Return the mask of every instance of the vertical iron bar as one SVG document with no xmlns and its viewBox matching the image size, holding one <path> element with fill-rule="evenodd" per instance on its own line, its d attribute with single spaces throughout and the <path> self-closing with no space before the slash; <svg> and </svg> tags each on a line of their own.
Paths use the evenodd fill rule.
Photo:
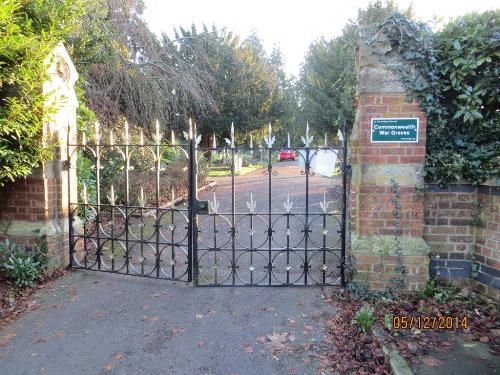
<svg viewBox="0 0 500 375">
<path fill-rule="evenodd" d="M 309 204 L 309 183 L 310 161 L 309 159 L 310 155 L 310 151 L 309 146 L 306 146 L 305 174 L 306 178 L 305 197 L 305 220 L 304 249 L 305 253 L 304 274 L 304 284 L 307 285 L 308 281 L 308 273 L 309 269 L 308 260 L 308 241 L 309 227 L 308 216 L 309 212 L 308 208 Z"/>
<path fill-rule="evenodd" d="M 253 220 L 253 214 L 254 213 L 250 212 L 250 234 L 251 232 L 250 239 L 250 266 L 253 267 L 253 249 L 254 251 L 253 244 L 254 227 Z M 250 284 L 253 284 L 253 270 L 251 267 L 250 272 Z"/>
<path fill-rule="evenodd" d="M 213 213 L 213 217 L 214 235 L 214 283 L 217 284 L 218 282 L 218 270 L 217 245 L 217 238 L 216 219 L 216 213 Z"/>
<path fill-rule="evenodd" d="M 268 145 L 268 258 L 268 273 L 269 271 L 268 280 L 268 284 L 271 285 L 272 283 L 272 151 L 270 145 Z M 271 131 L 269 134 L 269 139 L 271 136 Z"/>
<path fill-rule="evenodd" d="M 198 269 L 197 246 L 197 235 L 198 237 L 196 219 L 197 182 L 196 137 L 196 132 L 193 133 L 191 128 L 190 133 L 189 146 L 189 180 L 188 203 L 188 217 L 189 221 L 188 230 L 188 282 L 195 281 L 195 285 L 198 285 Z"/>
<path fill-rule="evenodd" d="M 141 237 L 140 244 L 140 253 L 141 258 L 139 258 L 143 261 L 140 261 L 141 267 L 141 275 L 144 275 L 144 264 L 145 260 L 144 255 L 144 215 L 143 208 L 141 205 L 140 210 L 140 216 L 141 220 L 140 229 L 140 239 Z M 145 201 L 144 203 L 144 207 L 146 205 Z"/>
<path fill-rule="evenodd" d="M 125 218 L 125 256 L 126 274 L 129 274 L 129 207 L 130 203 L 129 190 L 129 169 L 130 165 L 129 150 L 129 145 L 128 126 L 127 128 L 127 133 L 125 143 L 125 169 L 126 189 L 126 193 Z"/>
<path fill-rule="evenodd" d="M 96 228 L 97 256 L 97 260 L 98 270 L 102 269 L 101 268 L 101 256 L 100 233 L 100 222 L 101 218 L 100 217 L 101 209 L 100 186 L 100 143 L 99 135 L 100 134 L 96 134 L 96 159 L 95 163 L 96 173 L 96 219 L 95 217 L 96 223 Z M 98 133 L 98 129 L 95 131 Z"/>
<path fill-rule="evenodd" d="M 114 249 L 114 248 L 115 236 L 114 238 L 115 233 L 114 229 L 115 225 L 114 220 L 115 222 L 115 213 L 114 211 L 115 207 L 114 202 L 111 202 L 110 206 L 111 212 L 111 251 L 112 259 L 111 257 L 112 271 L 116 270 L 115 269 Z"/>
<path fill-rule="evenodd" d="M 231 147 L 231 159 L 232 163 L 231 170 L 231 212 L 231 238 L 232 260 L 232 285 L 235 285 L 236 262 L 235 249 L 235 234 L 236 230 L 235 225 L 235 172 L 236 174 L 235 167 L 235 152 L 234 147 Z"/>
<path fill-rule="evenodd" d="M 161 225 L 160 220 L 161 222 L 160 215 L 160 174 L 161 164 L 160 143 L 160 139 L 161 138 L 157 137 L 155 151 L 156 149 L 156 192 L 155 196 L 156 226 L 156 277 L 159 278 L 160 274 L 160 256 L 161 258 L 160 249 L 160 231 Z"/>
<path fill-rule="evenodd" d="M 175 279 L 175 255 L 174 236 L 175 228 L 174 221 L 175 223 L 174 216 L 174 209 L 175 207 L 174 198 L 172 195 L 172 203 L 170 207 L 171 213 L 171 221 L 172 229 L 170 230 L 171 234 L 171 271 L 172 279 Z"/>
<path fill-rule="evenodd" d="M 66 146 L 67 156 L 67 176 L 68 208 L 68 222 L 69 228 L 68 226 L 69 244 L 69 266 L 73 267 L 74 246 L 73 239 L 73 218 L 71 206 L 71 177 L 70 179 L 71 171 L 71 164 L 70 141 L 70 125 L 68 121 L 67 132 L 67 142 Z M 78 209 L 78 191 L 77 194 L 77 199 L 76 206 Z"/>
<path fill-rule="evenodd" d="M 347 129 L 345 119 L 343 125 L 343 140 L 342 175 L 343 194 L 342 201 L 342 212 L 341 243 L 341 286 L 344 287 L 346 283 L 345 278 L 345 263 L 346 243 L 347 201 L 347 185 L 346 187 L 347 179 L 348 168 L 347 161 Z"/>
<path fill-rule="evenodd" d="M 286 279 L 286 283 L 289 284 L 290 282 L 289 277 L 290 271 L 288 268 L 290 265 L 290 213 L 288 212 L 286 213 L 287 221 L 287 230 L 286 228 L 287 243 L 286 248 L 287 246 L 287 264 L 286 262 L 287 271 L 286 269 L 287 274 Z"/>
<path fill-rule="evenodd" d="M 325 284 L 326 282 L 326 270 L 327 269 L 323 268 L 324 265 L 326 265 L 326 232 L 325 234 L 326 226 L 326 212 L 324 212 L 323 215 L 323 252 L 322 256 L 323 260 L 323 266 L 322 265 L 323 271 L 322 283 Z"/>
</svg>

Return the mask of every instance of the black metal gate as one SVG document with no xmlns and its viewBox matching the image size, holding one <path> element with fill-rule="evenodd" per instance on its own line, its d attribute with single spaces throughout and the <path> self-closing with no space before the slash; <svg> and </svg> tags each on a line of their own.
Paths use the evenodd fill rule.
<svg viewBox="0 0 500 375">
<path fill-rule="evenodd" d="M 127 124 L 118 142 L 110 132 L 108 142 L 101 139 L 98 124 L 90 142 L 83 133 L 76 145 L 68 143 L 69 172 L 68 177 L 70 247 L 70 263 L 72 267 L 138 276 L 160 278 L 209 286 L 234 285 L 343 285 L 345 280 L 344 270 L 346 246 L 346 209 L 347 140 L 345 124 L 342 133 L 343 142 L 336 146 L 313 147 L 308 127 L 302 141 L 304 147 L 292 147 L 289 139 L 287 147 L 275 147 L 271 127 L 263 147 L 236 147 L 233 129 L 225 147 L 199 147 L 200 138 L 191 125 L 185 135 L 186 143 L 176 143 L 173 133 L 170 142 L 165 142 L 158 123 L 152 140 L 146 142 L 142 133 L 130 134 Z M 314 163 L 324 156 L 338 168 L 339 176 L 332 179 L 316 176 Z M 240 177 L 243 158 L 260 161 L 248 178 Z M 217 185 L 207 184 L 201 177 L 216 164 L 223 176 L 215 178 Z M 281 151 L 297 161 L 280 163 L 275 159 Z M 323 195 L 319 194 L 318 185 L 325 187 Z"/>
</svg>

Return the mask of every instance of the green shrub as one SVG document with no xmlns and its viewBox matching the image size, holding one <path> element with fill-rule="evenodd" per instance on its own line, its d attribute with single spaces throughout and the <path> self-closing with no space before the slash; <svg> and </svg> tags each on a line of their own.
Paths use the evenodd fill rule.
<svg viewBox="0 0 500 375">
<path fill-rule="evenodd" d="M 38 230 L 33 232 L 38 236 L 34 241 L 34 245 L 30 247 L 22 248 L 11 243 L 7 240 L 0 243 L 0 274 L 9 279 L 13 280 L 19 288 L 28 287 L 33 287 L 40 278 L 48 262 L 48 248 L 46 235 L 41 235 Z"/>
<path fill-rule="evenodd" d="M 444 302 L 450 299 L 451 292 L 451 288 L 440 287 L 435 280 L 428 280 L 424 286 L 424 287 L 420 292 L 420 298 L 431 298 L 439 302 Z"/>
<path fill-rule="evenodd" d="M 74 29 L 81 18 L 83 10 L 78 0 L 42 1 L 2 0 L 0 4 L 0 165 L 0 186 L 11 180 L 28 175 L 31 170 L 50 158 L 52 153 L 44 146 L 42 129 L 46 116 L 50 115 L 53 108 L 45 108 L 46 95 L 42 94 L 41 83 L 47 78 L 45 61 L 53 47 Z"/>
<path fill-rule="evenodd" d="M 21 288 L 35 286 L 41 275 L 41 267 L 39 262 L 29 255 L 20 251 L 18 252 L 12 252 L 6 261 L 1 265 L 4 275 L 8 278 L 14 280 L 17 286 Z"/>
<path fill-rule="evenodd" d="M 474 13 L 459 17 L 445 25 L 441 31 L 434 34 L 426 24 L 408 20 L 400 14 L 393 15 L 380 26 L 391 41 L 394 51 L 398 51 L 409 64 L 394 65 L 394 69 L 400 74 L 408 90 L 415 94 L 427 116 L 427 155 L 425 168 L 423 174 L 427 182 L 445 184 L 463 181 L 468 181 L 478 184 L 500 173 L 500 144 L 497 140 L 500 136 L 500 87 L 497 82 L 500 71 L 500 27 L 498 23 L 500 10 L 492 10 L 480 14 Z"/>
<path fill-rule="evenodd" d="M 355 318 L 352 322 L 352 324 L 358 325 L 360 329 L 365 333 L 369 331 L 373 325 L 375 321 L 374 310 L 372 307 L 361 307 L 356 313 Z"/>
</svg>

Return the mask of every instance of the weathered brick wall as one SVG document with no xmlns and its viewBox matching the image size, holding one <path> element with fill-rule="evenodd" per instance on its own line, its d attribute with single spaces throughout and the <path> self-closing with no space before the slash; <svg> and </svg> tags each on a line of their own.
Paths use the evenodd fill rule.
<svg viewBox="0 0 500 375">
<path fill-rule="evenodd" d="M 355 266 L 354 280 L 365 283 L 372 289 L 383 289 L 391 285 L 394 278 L 404 277 L 406 289 L 416 289 L 421 287 L 428 278 L 429 248 L 423 238 L 423 196 L 416 191 L 416 186 L 421 182 L 420 171 L 425 163 L 426 147 L 426 117 L 412 93 L 407 90 L 401 78 L 393 68 L 394 64 L 402 62 L 398 51 L 393 49 L 389 40 L 381 31 L 372 36 L 371 30 L 361 30 L 359 38 L 357 60 L 356 116 L 349 144 L 352 173 L 350 193 L 351 239 L 351 255 Z M 373 118 L 419 118 L 418 142 L 387 142 L 379 143 L 371 141 L 371 123 Z M 400 207 L 397 218 L 394 214 L 396 199 Z M 399 192 L 398 198 L 393 190 L 393 181 L 397 184 Z M 397 225 L 400 229 L 398 239 L 396 243 Z M 404 268 L 408 273 L 401 272 Z"/>
<path fill-rule="evenodd" d="M 491 186 L 480 186 L 478 189 L 478 208 L 480 212 L 480 221 L 476 229 L 476 243 L 474 260 L 479 267 L 476 272 L 474 284 L 477 289 L 497 299 L 500 297 L 500 188 Z"/>
<path fill-rule="evenodd" d="M 370 289 L 377 290 L 381 290 L 385 289 L 392 284 L 393 279 L 401 277 L 401 273 L 397 271 L 399 267 L 404 267 L 406 271 L 405 280 L 408 290 L 418 290 L 422 288 L 429 277 L 429 257 L 426 255 L 419 255 L 398 257 L 394 255 L 390 255 L 364 254 L 360 253 L 356 255 L 356 273 L 354 277 L 355 281 L 365 283 Z"/>
<path fill-rule="evenodd" d="M 454 185 L 444 188 L 435 185 L 427 186 L 425 197 L 425 209 L 424 213 L 425 219 L 424 238 L 431 248 L 430 275 L 447 281 L 467 279 L 470 275 L 470 257 L 474 250 L 475 230 L 473 223 L 477 199 L 477 189 L 469 185 Z"/>
<path fill-rule="evenodd" d="M 384 94 L 378 95 L 358 94 L 357 119 L 360 123 L 356 138 L 351 140 L 351 164 L 360 166 L 359 170 L 355 170 L 351 187 L 351 206 L 352 228 L 361 235 L 395 235 L 395 227 L 392 212 L 394 208 L 393 200 L 394 195 L 388 182 L 393 176 L 399 184 L 401 196 L 400 200 L 402 217 L 400 223 L 402 230 L 401 235 L 416 237 L 423 235 L 423 200 L 421 195 L 416 193 L 415 180 L 416 169 L 425 162 L 426 126 L 426 118 L 415 99 L 408 100 L 406 92 L 397 94 Z M 420 122 L 419 143 L 371 143 L 371 118 L 391 118 L 418 117 Z"/>
<path fill-rule="evenodd" d="M 15 220 L 24 220 L 32 222 L 43 221 L 48 220 L 59 214 L 63 214 L 65 211 L 60 205 L 56 204 L 60 199 L 61 184 L 52 179 L 32 177 L 25 178 L 27 179 L 18 180 L 0 188 L 0 220 L 10 221 Z"/>
<path fill-rule="evenodd" d="M 442 188 L 436 185 L 427 186 L 424 198 L 425 205 L 424 218 L 424 238 L 431 248 L 430 274 L 437 279 L 447 283 L 463 285 L 473 278 L 473 284 L 480 290 L 494 297 L 498 298 L 500 287 L 500 191 L 498 187 L 482 186 L 478 187 L 464 184 L 462 185 L 452 185 Z"/>
</svg>

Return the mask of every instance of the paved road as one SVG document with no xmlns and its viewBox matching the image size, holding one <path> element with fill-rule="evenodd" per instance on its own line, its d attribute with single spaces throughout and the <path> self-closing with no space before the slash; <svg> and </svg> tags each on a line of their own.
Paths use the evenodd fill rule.
<svg viewBox="0 0 500 375">
<path fill-rule="evenodd" d="M 305 212 L 306 194 L 306 176 L 302 174 L 303 170 L 298 161 L 285 161 L 272 164 L 275 175 L 271 175 L 271 207 L 273 212 L 284 213 L 285 209 L 283 203 L 289 197 L 293 204 L 292 212 L 301 213 Z M 248 209 L 246 203 L 250 201 L 251 192 L 256 203 L 256 212 L 268 214 L 269 176 L 263 168 L 235 178 L 235 211 L 247 213 Z M 309 184 L 309 213 L 322 213 L 320 205 L 325 195 L 330 210 L 340 210 L 340 196 L 341 177 L 327 178 L 320 175 L 308 176 Z M 220 212 L 231 212 L 231 177 L 220 177 L 209 179 L 217 181 L 216 196 L 220 203 Z M 213 200 L 213 192 L 204 192 L 199 194 L 199 198 Z"/>
<path fill-rule="evenodd" d="M 313 364 L 308 366 L 301 346 L 321 338 L 321 321 L 324 314 L 332 312 L 328 304 L 322 302 L 323 291 L 319 288 L 196 288 L 161 280 L 148 279 L 78 270 L 57 280 L 52 287 L 38 294 L 39 309 L 29 313 L 0 332 L 0 375 L 44 374 L 48 375 L 95 374 L 199 375 L 314 374 Z M 281 350 L 289 351 L 285 356 Z"/>
</svg>

